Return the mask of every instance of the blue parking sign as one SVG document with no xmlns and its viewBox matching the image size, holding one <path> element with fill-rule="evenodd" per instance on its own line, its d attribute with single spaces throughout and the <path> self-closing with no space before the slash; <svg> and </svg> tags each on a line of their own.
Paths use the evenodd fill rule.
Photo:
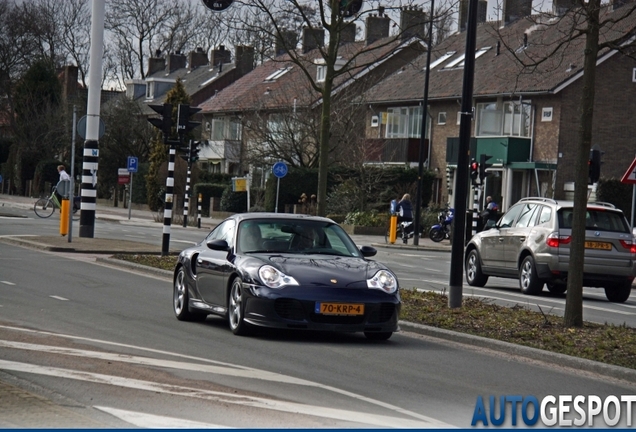
<svg viewBox="0 0 636 432">
<path fill-rule="evenodd" d="M 136 173 L 138 169 L 138 158 L 133 156 L 129 156 L 128 159 L 127 168 L 128 172 Z"/>
<path fill-rule="evenodd" d="M 288 169 L 287 165 L 283 162 L 276 162 L 273 166 L 272 171 L 274 175 L 278 178 L 282 178 L 285 177 L 288 172 Z"/>
</svg>

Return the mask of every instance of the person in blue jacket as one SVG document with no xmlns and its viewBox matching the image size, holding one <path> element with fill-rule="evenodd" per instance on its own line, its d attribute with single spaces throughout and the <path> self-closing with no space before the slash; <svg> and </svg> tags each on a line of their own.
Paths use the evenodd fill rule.
<svg viewBox="0 0 636 432">
<path fill-rule="evenodd" d="M 413 208 L 410 199 L 410 195 L 406 192 L 398 203 L 397 206 L 398 219 L 397 220 L 398 225 L 402 222 L 413 222 Z M 413 230 L 414 228 L 412 223 L 407 226 L 405 230 L 403 230 L 403 243 L 407 244 L 409 235 Z"/>
</svg>

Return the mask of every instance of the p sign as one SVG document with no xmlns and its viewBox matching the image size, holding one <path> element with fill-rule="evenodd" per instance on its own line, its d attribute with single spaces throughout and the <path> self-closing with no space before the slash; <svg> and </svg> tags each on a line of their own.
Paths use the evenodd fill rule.
<svg viewBox="0 0 636 432">
<path fill-rule="evenodd" d="M 127 168 L 128 172 L 136 173 L 138 170 L 138 158 L 133 156 L 128 156 L 127 162 Z"/>
</svg>

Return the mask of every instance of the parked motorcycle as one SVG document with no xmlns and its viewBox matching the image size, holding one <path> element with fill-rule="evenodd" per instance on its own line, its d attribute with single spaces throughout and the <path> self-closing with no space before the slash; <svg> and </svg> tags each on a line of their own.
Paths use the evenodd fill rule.
<svg viewBox="0 0 636 432">
<path fill-rule="evenodd" d="M 452 208 L 450 208 L 440 212 L 439 211 L 438 218 L 439 224 L 433 225 L 429 231 L 429 238 L 435 242 L 440 242 L 446 239 L 451 239 L 452 231 L 452 224 L 454 217 L 455 210 Z"/>
</svg>

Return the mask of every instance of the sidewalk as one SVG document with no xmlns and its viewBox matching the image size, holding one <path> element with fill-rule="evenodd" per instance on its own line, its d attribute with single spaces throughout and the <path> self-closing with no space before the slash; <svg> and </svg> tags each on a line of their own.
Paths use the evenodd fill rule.
<svg viewBox="0 0 636 432">
<path fill-rule="evenodd" d="M 157 254 L 157 247 L 147 243 L 103 238 L 90 238 L 80 237 L 74 234 L 69 243 L 66 236 L 40 236 L 36 237 L 5 239 L 5 241 L 50 251 L 104 254 L 132 253 L 139 254 Z M 105 220 L 127 224 L 148 226 L 149 223 L 159 226 L 163 225 L 163 214 L 146 210 L 134 208 L 129 211 L 132 217 L 128 218 L 129 210 L 122 207 L 114 207 L 98 203 L 96 207 L 96 221 Z M 406 246 L 398 239 L 395 244 L 386 244 L 384 236 L 370 235 L 351 235 L 352 239 L 359 245 L 368 245 L 378 248 L 388 248 L 392 249 L 450 251 L 452 245 L 446 240 L 438 244 L 427 238 L 420 238 L 418 247 L 414 245 L 411 238 Z M 0 199 L 0 216 L 4 207 L 19 208 L 32 211 L 34 200 L 33 198 L 1 194 Z M 201 217 L 201 229 L 194 227 L 184 228 L 200 231 L 202 238 L 222 220 L 206 217 Z M 170 247 L 170 253 L 178 253 L 181 249 L 177 247 Z M 73 221 L 74 233 L 79 221 Z M 190 220 L 196 220 L 197 215 L 191 215 Z"/>
</svg>

